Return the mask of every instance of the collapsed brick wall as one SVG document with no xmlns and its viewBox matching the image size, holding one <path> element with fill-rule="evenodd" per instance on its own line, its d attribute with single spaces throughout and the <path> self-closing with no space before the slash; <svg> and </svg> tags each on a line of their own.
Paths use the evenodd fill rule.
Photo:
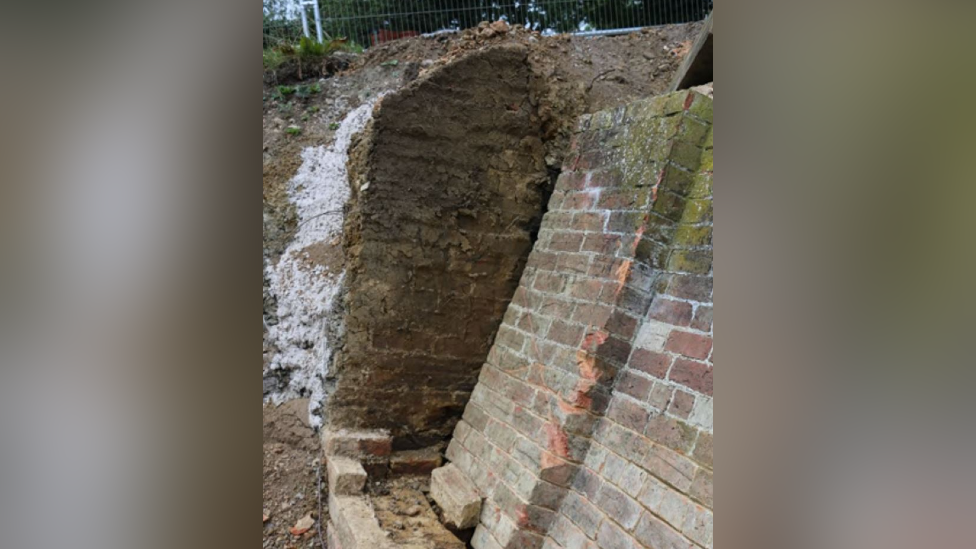
<svg viewBox="0 0 976 549">
<path fill-rule="evenodd" d="M 446 438 L 452 431 L 477 380 L 479 370 L 524 267 L 552 184 L 545 165 L 540 123 L 529 102 L 529 72 L 526 46 L 514 44 L 482 50 L 423 76 L 408 87 L 380 100 L 372 121 L 351 153 L 350 170 L 352 195 L 344 232 L 347 266 L 344 343 L 330 370 L 331 394 L 326 408 L 331 429 L 389 429 L 397 448 L 421 447 Z"/>
<path fill-rule="evenodd" d="M 474 391 L 448 447 L 447 458 L 471 480 L 485 499 L 472 543 L 476 549 L 712 547 L 712 165 L 711 98 L 685 90 L 583 118 L 546 213 L 540 234 Z"/>
</svg>

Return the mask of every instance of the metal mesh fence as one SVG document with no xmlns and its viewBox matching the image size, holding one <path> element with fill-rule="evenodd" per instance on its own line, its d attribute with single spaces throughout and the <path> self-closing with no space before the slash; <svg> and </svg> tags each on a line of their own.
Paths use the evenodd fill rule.
<svg viewBox="0 0 976 549">
<path fill-rule="evenodd" d="M 265 25 L 264 30 L 266 46 L 279 42 L 295 42 L 303 35 L 316 36 L 316 25 L 313 19 L 313 2 L 318 2 L 322 32 L 326 38 L 346 37 L 351 43 L 364 47 L 399 38 L 448 30 L 458 30 L 475 26 L 482 21 L 504 20 L 546 33 L 572 32 L 577 33 L 594 32 L 697 21 L 705 18 L 712 7 L 712 0 L 395 0 L 264 0 Z M 304 30 L 301 15 L 304 8 L 309 31 Z"/>
</svg>

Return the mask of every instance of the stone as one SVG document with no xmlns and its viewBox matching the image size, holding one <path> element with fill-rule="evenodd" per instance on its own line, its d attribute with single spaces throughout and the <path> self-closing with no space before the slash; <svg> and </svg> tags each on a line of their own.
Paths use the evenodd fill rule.
<svg viewBox="0 0 976 549">
<path fill-rule="evenodd" d="M 329 529 L 334 532 L 338 546 L 344 549 L 391 549 L 395 546 L 382 530 L 371 506 L 365 497 L 349 496 L 341 496 L 331 493 L 329 497 L 329 512 L 334 528 Z"/>
<path fill-rule="evenodd" d="M 443 511 L 444 519 L 451 527 L 461 530 L 473 527 L 477 524 L 481 509 L 482 500 L 474 484 L 453 464 L 449 464 L 434 470 L 431 475 L 430 495 Z"/>
<path fill-rule="evenodd" d="M 360 495 L 363 490 L 367 477 L 366 472 L 361 463 L 353 459 L 339 456 L 333 456 L 328 459 L 327 465 L 328 479 L 330 491 L 336 495 L 345 496 Z"/>
</svg>

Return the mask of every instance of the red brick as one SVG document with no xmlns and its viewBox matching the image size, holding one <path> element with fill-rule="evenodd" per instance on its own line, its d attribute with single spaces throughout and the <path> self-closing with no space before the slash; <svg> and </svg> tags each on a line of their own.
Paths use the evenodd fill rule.
<svg viewBox="0 0 976 549">
<path fill-rule="evenodd" d="M 592 188 L 617 187 L 623 185 L 624 179 L 622 171 L 618 170 L 606 170 L 600 171 L 592 172 L 589 179 L 586 184 L 587 187 Z"/>
<path fill-rule="evenodd" d="M 568 294 L 574 298 L 589 302 L 597 302 L 606 283 L 600 280 L 584 279 L 578 279 L 572 283 Z"/>
<path fill-rule="evenodd" d="M 665 350 L 678 353 L 689 358 L 702 359 L 707 359 L 712 348 L 712 337 L 688 332 L 672 331 L 665 346 Z"/>
<path fill-rule="evenodd" d="M 605 325 L 611 314 L 612 309 L 608 306 L 597 304 L 578 304 L 573 314 L 573 320 L 582 324 L 601 327 Z"/>
<path fill-rule="evenodd" d="M 693 309 L 691 304 L 686 302 L 672 300 L 659 295 L 654 297 L 648 312 L 648 317 L 657 320 L 677 326 L 688 326 L 692 319 Z"/>
<path fill-rule="evenodd" d="M 684 419 L 688 418 L 694 405 L 695 400 L 695 396 L 679 389 L 675 391 L 669 407 L 668 412 L 677 417 Z"/>
<path fill-rule="evenodd" d="M 647 425 L 650 414 L 649 410 L 637 403 L 629 399 L 621 398 L 615 398 L 611 404 L 610 409 L 607 414 L 608 417 L 622 426 L 639 433 L 643 432 Z"/>
<path fill-rule="evenodd" d="M 570 225 L 573 230 L 587 231 L 598 231 L 602 230 L 605 222 L 605 214 L 601 212 L 579 212 L 574 215 L 571 225 Z"/>
<path fill-rule="evenodd" d="M 584 172 L 578 172 L 574 173 L 570 172 L 564 172 L 559 177 L 556 184 L 556 188 L 560 190 L 581 190 L 586 186 L 587 174 Z"/>
<path fill-rule="evenodd" d="M 611 334 L 626 340 L 630 340 L 633 336 L 636 330 L 637 324 L 637 319 L 620 311 L 614 311 L 609 318 L 606 325 L 606 330 Z"/>
<path fill-rule="evenodd" d="M 556 268 L 560 273 L 585 274 L 589 271 L 590 258 L 587 254 L 569 253 L 562 253 L 557 261 Z"/>
<path fill-rule="evenodd" d="M 619 210 L 636 209 L 640 206 L 638 203 L 638 193 L 633 189 L 622 188 L 624 189 L 603 189 L 597 204 L 600 209 Z"/>
<path fill-rule="evenodd" d="M 712 277 L 704 276 L 682 275 L 673 275 L 667 289 L 667 294 L 681 298 L 704 302 L 710 302 L 711 298 L 713 283 Z"/>
<path fill-rule="evenodd" d="M 698 392 L 711 396 L 713 393 L 713 378 L 712 367 L 702 362 L 678 358 L 675 363 L 670 373 L 670 379 L 687 387 Z"/>
<path fill-rule="evenodd" d="M 583 235 L 578 233 L 571 233 L 559 232 L 552 235 L 549 244 L 549 249 L 555 251 L 579 252 L 583 239 Z"/>
<path fill-rule="evenodd" d="M 556 319 L 552 324 L 546 337 L 550 340 L 577 348 L 581 341 L 584 331 L 583 327 L 569 324 Z"/>
<path fill-rule="evenodd" d="M 639 400 L 644 401 L 649 397 L 653 382 L 649 379 L 635 374 L 629 371 L 625 371 L 621 376 L 616 385 L 616 390 L 634 397 Z"/>
<path fill-rule="evenodd" d="M 536 274 L 535 280 L 533 285 L 533 289 L 543 292 L 557 294 L 563 291 L 566 286 L 566 277 L 558 274 L 544 272 L 540 272 Z"/>
<path fill-rule="evenodd" d="M 588 191 L 571 192 L 566 196 L 562 203 L 562 209 L 567 210 L 588 210 L 593 207 L 595 200 L 594 192 Z"/>
<path fill-rule="evenodd" d="M 606 255 L 614 255 L 620 247 L 620 236 L 611 234 L 586 235 L 581 251 L 598 253 Z"/>
<path fill-rule="evenodd" d="M 638 349 L 633 352 L 630 362 L 631 367 L 647 373 L 660 379 L 664 379 L 671 364 L 672 360 L 671 356 L 642 349 Z"/>
</svg>

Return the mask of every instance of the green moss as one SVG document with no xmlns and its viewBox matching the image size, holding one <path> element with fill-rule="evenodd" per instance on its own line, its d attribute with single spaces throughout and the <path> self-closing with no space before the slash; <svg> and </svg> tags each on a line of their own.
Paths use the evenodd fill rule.
<svg viewBox="0 0 976 549">
<path fill-rule="evenodd" d="M 659 192 L 656 200 L 652 207 L 652 211 L 672 221 L 676 222 L 681 219 L 682 213 L 685 207 L 686 200 L 679 195 L 669 192 Z"/>
<path fill-rule="evenodd" d="M 700 147 L 709 131 L 709 126 L 690 117 L 686 116 L 681 118 L 681 123 L 677 133 L 676 138 L 683 141 Z"/>
<path fill-rule="evenodd" d="M 669 158 L 673 162 L 680 166 L 689 170 L 697 172 L 701 160 L 702 150 L 697 146 L 693 144 L 675 140 L 673 144 Z"/>
<path fill-rule="evenodd" d="M 677 250 L 670 255 L 668 263 L 668 269 L 672 271 L 705 275 L 711 271 L 712 263 L 712 254 L 710 250 Z"/>
<path fill-rule="evenodd" d="M 709 222 L 713 220 L 713 216 L 712 199 L 693 199 L 688 201 L 685 209 L 681 218 L 682 223 L 696 223 Z"/>
<path fill-rule="evenodd" d="M 690 92 L 694 98 L 692 103 L 688 110 L 688 112 L 702 120 L 709 122 L 712 122 L 713 116 L 712 99 L 707 96 L 694 92 Z"/>
<path fill-rule="evenodd" d="M 679 246 L 705 246 L 712 244 L 712 232 L 713 230 L 711 226 L 700 226 L 680 225 L 675 232 L 674 243 Z"/>
<path fill-rule="evenodd" d="M 669 164 L 664 169 L 665 171 L 659 188 L 659 192 L 664 191 L 671 191 L 683 195 L 687 194 L 693 183 L 694 177 L 691 173 Z"/>
<path fill-rule="evenodd" d="M 688 195 L 691 198 L 708 198 L 712 196 L 712 176 L 709 174 L 701 174 L 695 178 L 695 181 Z"/>
</svg>

